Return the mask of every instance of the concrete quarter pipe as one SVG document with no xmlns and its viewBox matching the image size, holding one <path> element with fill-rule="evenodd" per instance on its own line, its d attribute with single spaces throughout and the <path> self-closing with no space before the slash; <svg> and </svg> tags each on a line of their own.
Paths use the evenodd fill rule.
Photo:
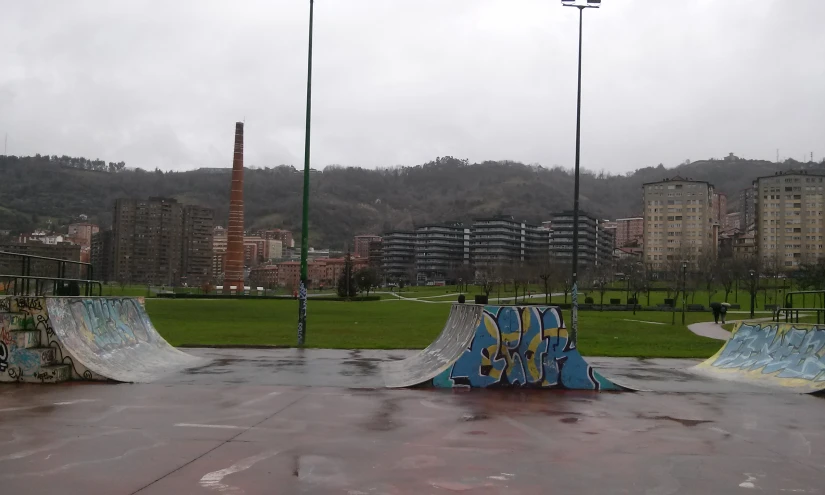
<svg viewBox="0 0 825 495">
<path fill-rule="evenodd" d="M 825 390 L 825 326 L 781 323 L 739 323 L 733 330 L 731 337 L 719 351 L 709 359 L 693 368 L 697 373 L 722 379 L 735 380 L 790 389 L 803 393 L 813 393 Z"/>
<path fill-rule="evenodd" d="M 393 388 L 426 385 L 442 388 L 467 387 L 473 388 L 512 387 L 587 390 L 624 390 L 624 388 L 601 376 L 587 364 L 567 335 L 560 311 L 554 307 L 486 306 L 456 303 L 452 308 L 447 324 L 434 342 L 419 354 L 408 359 L 381 364 L 385 386 Z"/>
<path fill-rule="evenodd" d="M 184 353 L 169 345 L 156 331 L 146 313 L 141 299 L 131 298 L 12 297 L 0 298 L 0 381 L 58 382 L 70 379 L 111 380 L 126 382 L 150 382 L 166 374 L 200 364 L 205 360 Z"/>
</svg>

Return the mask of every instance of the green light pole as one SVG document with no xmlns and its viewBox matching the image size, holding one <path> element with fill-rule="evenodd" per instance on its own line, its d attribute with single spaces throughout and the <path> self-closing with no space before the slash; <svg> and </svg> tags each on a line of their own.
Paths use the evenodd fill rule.
<svg viewBox="0 0 825 495">
<path fill-rule="evenodd" d="M 301 250 L 301 266 L 299 296 L 298 335 L 298 346 L 302 347 L 305 343 L 306 327 L 308 270 L 308 243 L 309 209 L 310 165 L 311 93 L 312 69 L 312 53 L 314 6 L 314 0 L 310 0 L 308 61 L 305 143 L 304 174 L 302 219 Z"/>
<path fill-rule="evenodd" d="M 576 128 L 576 142 L 574 184 L 573 231 L 572 260 L 572 267 L 571 324 L 569 338 L 574 347 L 577 343 L 578 317 L 578 248 L 579 226 L 579 193 L 580 171 L 580 145 L 581 111 L 581 79 L 582 57 L 582 36 L 583 12 L 585 8 L 596 8 L 600 6 L 601 0 L 562 0 L 562 5 L 579 9 L 578 69 L 577 111 Z"/>
</svg>

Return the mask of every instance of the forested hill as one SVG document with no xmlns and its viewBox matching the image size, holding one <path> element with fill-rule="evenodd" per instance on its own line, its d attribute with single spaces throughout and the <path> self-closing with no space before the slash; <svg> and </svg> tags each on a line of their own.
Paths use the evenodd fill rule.
<svg viewBox="0 0 825 495">
<path fill-rule="evenodd" d="M 312 246 L 340 248 L 352 235 L 410 228 L 426 223 L 456 220 L 469 221 L 478 217 L 504 214 L 532 222 L 546 220 L 552 213 L 572 207 L 573 174 L 568 170 L 505 161 L 472 163 L 446 156 L 424 165 L 374 170 L 333 166 L 312 173 L 310 212 Z M 201 204 L 215 209 L 219 224 L 226 223 L 231 169 L 206 169 L 184 172 L 149 171 L 127 168 L 124 164 L 65 157 L 8 157 L 0 158 L 0 230 L 22 231 L 45 226 L 50 220 L 54 226 L 63 226 L 83 214 L 106 228 L 111 224 L 111 212 L 115 198 L 160 196 L 173 197 L 186 204 Z M 605 219 L 641 214 L 641 184 L 678 175 L 713 183 L 719 191 L 729 195 L 729 209 L 735 209 L 739 191 L 750 185 L 753 178 L 789 169 L 825 170 L 825 163 L 774 162 L 732 159 L 699 161 L 668 169 L 663 166 L 641 168 L 632 173 L 619 176 L 583 172 L 581 186 L 581 208 Z M 247 228 L 276 227 L 300 231 L 302 172 L 290 166 L 247 169 L 245 173 L 245 203 Z"/>
</svg>

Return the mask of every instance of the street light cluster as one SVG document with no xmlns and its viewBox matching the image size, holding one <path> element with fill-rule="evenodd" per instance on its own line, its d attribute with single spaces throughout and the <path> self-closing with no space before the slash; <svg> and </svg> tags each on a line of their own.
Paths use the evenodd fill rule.
<svg viewBox="0 0 825 495">
<path fill-rule="evenodd" d="M 577 338 L 578 306 L 578 292 L 577 279 L 578 257 L 580 158 L 581 88 L 582 34 L 582 13 L 585 8 L 599 8 L 602 0 L 560 0 L 563 6 L 579 8 L 578 80 L 577 103 L 576 144 L 574 182 L 572 277 L 572 315 L 569 336 L 571 343 L 575 345 Z M 310 159 L 311 84 L 312 74 L 312 47 L 314 0 L 310 0 L 308 65 L 305 148 L 303 204 L 301 260 L 301 289 L 299 295 L 299 311 L 298 340 L 299 346 L 303 346 L 306 329 L 306 306 L 307 302 L 306 287 L 307 280 L 308 210 Z"/>
</svg>

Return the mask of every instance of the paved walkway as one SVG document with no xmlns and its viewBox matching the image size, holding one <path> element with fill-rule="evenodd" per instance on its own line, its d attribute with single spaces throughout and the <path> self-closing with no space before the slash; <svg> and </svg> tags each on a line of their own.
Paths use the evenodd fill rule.
<svg viewBox="0 0 825 495">
<path fill-rule="evenodd" d="M 727 341 L 730 337 L 731 333 L 723 328 L 723 327 L 712 322 L 702 322 L 689 325 L 688 329 L 694 333 L 701 336 L 714 339 Z M 746 321 L 755 322 L 761 322 L 772 321 L 772 318 L 756 318 L 754 319 L 749 319 Z M 726 323 L 738 323 L 745 320 L 731 320 Z"/>
<path fill-rule="evenodd" d="M 697 335 L 709 338 L 726 341 L 730 338 L 731 333 L 720 326 L 712 322 L 702 322 L 700 323 L 695 323 L 688 326 L 688 329 Z"/>
</svg>

